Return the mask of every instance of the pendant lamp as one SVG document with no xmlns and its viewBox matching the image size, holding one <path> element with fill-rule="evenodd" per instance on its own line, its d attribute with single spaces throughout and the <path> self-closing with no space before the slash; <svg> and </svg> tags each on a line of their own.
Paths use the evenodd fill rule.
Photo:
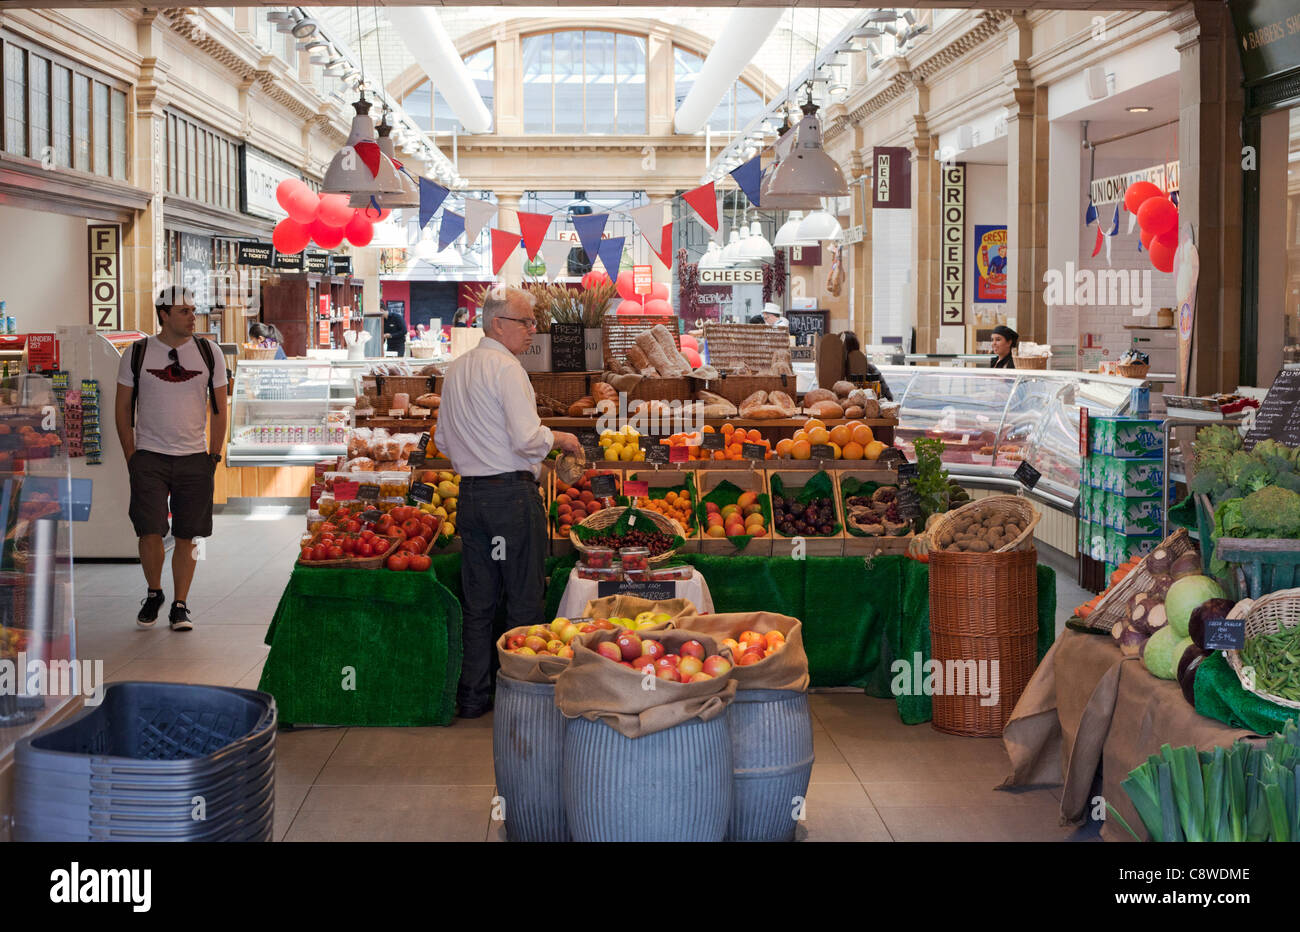
<svg viewBox="0 0 1300 932">
<path fill-rule="evenodd" d="M 780 248 L 814 246 L 818 244 L 817 240 L 803 238 L 798 235 L 799 227 L 803 220 L 803 214 L 798 211 L 794 211 L 778 231 L 773 243 L 773 247 Z"/>
<path fill-rule="evenodd" d="M 799 225 L 796 235 L 802 240 L 810 240 L 816 242 L 824 240 L 837 240 L 843 237 L 843 229 L 837 219 L 825 210 L 816 210 L 809 214 Z"/>
<path fill-rule="evenodd" d="M 730 232 L 727 245 L 722 249 L 720 259 L 720 266 L 729 267 L 735 265 L 739 257 L 740 241 L 739 232 L 734 229 Z"/>
<path fill-rule="evenodd" d="M 774 258 L 774 251 L 772 246 L 763 238 L 760 222 L 756 220 L 751 223 L 748 238 L 742 241 L 742 256 L 747 259 L 760 264 Z"/>
<path fill-rule="evenodd" d="M 394 142 L 391 136 L 392 128 L 385 115 L 377 129 L 379 147 L 382 153 L 389 158 L 397 169 L 398 178 L 403 188 L 402 193 L 373 196 L 358 194 L 352 196 L 349 207 L 362 208 L 371 206 L 372 197 L 381 210 L 418 207 L 420 203 L 418 184 L 404 166 L 398 167 Z"/>
<path fill-rule="evenodd" d="M 352 104 L 355 114 L 347 142 L 333 157 L 323 179 L 322 193 L 377 195 L 384 194 L 402 194 L 403 188 L 392 160 L 379 149 L 373 120 L 369 115 L 371 104 L 362 97 Z M 373 152 L 378 155 L 376 171 L 372 173 L 361 153 L 354 147 L 367 144 L 375 146 Z"/>
<path fill-rule="evenodd" d="M 711 241 L 708 246 L 705 253 L 701 258 L 698 264 L 698 269 L 714 269 L 718 267 L 720 253 L 719 248 L 716 242 Z"/>
<path fill-rule="evenodd" d="M 822 148 L 821 124 L 817 114 L 819 108 L 812 102 L 810 85 L 807 100 L 801 107 L 804 117 L 796 127 L 797 137 L 793 147 L 774 172 L 770 186 L 771 194 L 778 197 L 787 196 L 820 197 L 848 195 L 849 191 L 846 179 L 837 163 Z M 760 201 L 766 208 L 768 204 L 766 197 L 760 196 Z"/>
</svg>

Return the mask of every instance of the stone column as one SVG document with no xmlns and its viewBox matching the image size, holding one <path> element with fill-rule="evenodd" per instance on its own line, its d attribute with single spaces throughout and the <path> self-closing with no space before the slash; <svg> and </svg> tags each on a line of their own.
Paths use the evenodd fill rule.
<svg viewBox="0 0 1300 932">
<path fill-rule="evenodd" d="M 863 231 L 862 240 L 851 247 L 850 284 L 852 291 L 852 328 L 864 346 L 872 340 L 872 325 L 872 187 L 874 172 L 871 163 L 871 149 L 856 150 L 851 157 L 853 206 L 852 223 L 861 226 Z"/>
<path fill-rule="evenodd" d="M 496 191 L 498 211 L 495 228 L 516 233 L 520 232 L 518 213 L 522 192 L 506 192 Z M 510 285 L 520 285 L 523 280 L 523 271 L 526 254 L 522 249 L 516 249 L 502 267 L 498 276 L 500 282 Z M 491 263 L 491 251 L 489 246 L 488 262 Z"/>
<path fill-rule="evenodd" d="M 909 293 L 914 297 L 917 352 L 933 352 L 939 334 L 941 291 L 938 250 L 942 208 L 940 201 L 941 168 L 935 161 L 933 153 L 938 139 L 931 136 L 923 111 L 919 108 L 909 128 L 909 147 L 913 153 L 912 172 L 912 238 L 913 276 Z M 904 351 L 908 350 L 905 333 Z"/>
<path fill-rule="evenodd" d="M 497 135 L 519 135 L 523 133 L 522 62 L 521 42 L 517 34 L 509 34 L 503 30 L 496 35 L 494 57 L 494 92 L 496 96 L 495 131 Z"/>
<path fill-rule="evenodd" d="M 137 22 L 137 44 L 141 59 L 140 78 L 134 89 L 130 179 L 133 184 L 152 193 L 148 206 L 123 228 L 122 256 L 123 268 L 123 327 L 153 333 L 156 329 L 154 294 L 163 283 L 154 279 L 165 270 L 165 244 L 163 228 L 163 197 L 165 193 L 167 162 L 164 107 L 167 100 L 168 66 L 157 57 L 165 49 L 164 34 L 166 26 L 158 20 L 156 11 L 149 11 Z"/>
<path fill-rule="evenodd" d="M 675 111 L 674 62 L 672 42 L 667 27 L 659 26 L 651 30 L 647 38 L 647 127 L 649 135 L 672 135 Z"/>
<path fill-rule="evenodd" d="M 1036 168 L 1035 157 L 1037 96 L 1032 82 L 1026 55 L 1013 61 L 1003 69 L 1003 79 L 1010 92 L 1006 113 L 1007 123 L 1007 170 L 1008 278 L 1006 315 L 1023 339 L 1038 342 L 1046 341 L 1046 312 L 1035 278 L 1039 233 L 1045 238 L 1045 230 L 1038 231 L 1035 221 Z M 966 282 L 969 288 L 974 276 L 968 273 Z M 1012 36 L 1013 45 L 1019 37 L 1018 30 Z"/>
<path fill-rule="evenodd" d="M 1193 238 L 1199 250 L 1200 268 L 1197 286 L 1190 391 L 1198 395 L 1235 388 L 1240 378 L 1241 326 L 1242 150 L 1238 132 L 1243 110 L 1240 64 L 1230 19 L 1220 4 L 1198 0 L 1179 7 L 1170 14 L 1170 26 L 1178 32 L 1180 59 L 1179 188 L 1180 241 Z M 1280 334 L 1255 334 L 1253 340 L 1276 340 Z"/>
</svg>

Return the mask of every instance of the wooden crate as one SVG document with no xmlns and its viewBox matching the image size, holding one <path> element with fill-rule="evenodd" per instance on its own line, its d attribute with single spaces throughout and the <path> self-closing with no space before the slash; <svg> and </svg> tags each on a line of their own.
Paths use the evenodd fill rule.
<svg viewBox="0 0 1300 932">
<path fill-rule="evenodd" d="M 698 495 L 700 500 L 725 480 L 744 491 L 753 491 L 761 495 L 769 493 L 766 474 L 762 469 L 715 469 L 708 467 L 697 472 Z M 770 556 L 772 552 L 772 534 L 770 526 L 768 536 L 752 539 L 744 550 L 739 550 L 726 538 L 712 538 L 700 533 L 700 552 L 718 555 Z"/>
<path fill-rule="evenodd" d="M 682 485 L 693 485 L 692 502 L 696 501 L 699 495 L 698 484 L 698 470 L 675 468 L 689 464 L 673 464 L 673 468 L 660 468 L 656 470 L 653 465 L 648 470 L 645 463 L 628 463 L 624 481 L 635 479 L 648 481 L 651 498 L 662 498 L 662 493 L 656 495 L 656 491 Z M 685 543 L 677 551 L 683 553 L 700 553 L 700 532 L 697 525 L 693 533 L 688 529 Z M 640 469 L 631 469 L 634 465 Z"/>
<path fill-rule="evenodd" d="M 544 505 L 547 515 L 547 523 L 550 542 L 550 552 L 553 557 L 572 553 L 574 549 L 568 534 L 560 534 L 550 518 L 550 509 L 558 493 L 556 487 L 557 478 L 554 469 L 545 469 L 539 480 L 545 482 L 543 488 L 545 492 Z M 621 467 L 632 464 L 612 463 L 606 464 L 602 462 L 595 465 L 599 472 L 609 472 L 615 474 L 617 494 L 621 496 L 624 471 Z"/>
<path fill-rule="evenodd" d="M 843 516 L 844 555 L 904 555 L 915 534 L 910 532 L 905 536 L 878 536 L 872 537 L 855 535 L 849 531 L 842 483 L 845 478 L 854 478 L 861 482 L 871 481 L 884 485 L 897 485 L 897 470 L 882 468 L 868 469 L 851 469 L 835 470 L 833 474 L 836 488 L 836 501 Z"/>
<path fill-rule="evenodd" d="M 840 531 L 830 536 L 803 536 L 805 556 L 842 556 L 844 552 L 843 512 L 838 499 L 838 487 L 832 470 L 826 470 L 831 478 L 831 496 L 836 521 L 840 526 Z M 779 478 L 787 491 L 795 494 L 806 485 L 813 473 L 801 470 L 768 469 L 767 474 L 768 489 L 771 494 L 772 478 Z M 773 527 L 772 556 L 787 557 L 792 554 L 793 538 L 784 537 Z"/>
<path fill-rule="evenodd" d="M 910 533 L 905 537 L 858 537 L 851 535 L 846 530 L 844 538 L 844 556 L 862 555 L 870 557 L 888 555 L 906 555 L 908 547 L 914 539 L 914 535 Z"/>
</svg>

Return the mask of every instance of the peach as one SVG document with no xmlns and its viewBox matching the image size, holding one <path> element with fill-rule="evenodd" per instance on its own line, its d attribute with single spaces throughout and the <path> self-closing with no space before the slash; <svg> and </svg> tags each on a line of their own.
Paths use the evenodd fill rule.
<svg viewBox="0 0 1300 932">
<path fill-rule="evenodd" d="M 744 509 L 756 503 L 757 497 L 757 493 L 748 490 L 740 495 L 736 504 L 740 509 Z"/>
</svg>

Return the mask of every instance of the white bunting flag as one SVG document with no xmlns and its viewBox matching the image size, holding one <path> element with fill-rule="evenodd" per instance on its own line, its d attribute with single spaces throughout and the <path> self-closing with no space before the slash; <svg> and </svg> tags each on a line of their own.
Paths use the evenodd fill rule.
<svg viewBox="0 0 1300 932">
<path fill-rule="evenodd" d="M 476 242 L 483 228 L 497 211 L 497 206 L 491 202 L 474 198 L 466 197 L 464 213 L 467 243 L 472 244 Z"/>
<path fill-rule="evenodd" d="M 638 229 L 654 247 L 658 249 L 657 239 L 664 223 L 662 203 L 652 203 L 646 206 L 628 210 L 628 214 L 632 217 Z"/>
<path fill-rule="evenodd" d="M 558 276 L 567 274 L 567 261 L 574 244 L 560 240 L 544 240 L 540 248 L 540 253 L 545 264 L 545 271 L 546 277 L 553 280 Z"/>
</svg>

